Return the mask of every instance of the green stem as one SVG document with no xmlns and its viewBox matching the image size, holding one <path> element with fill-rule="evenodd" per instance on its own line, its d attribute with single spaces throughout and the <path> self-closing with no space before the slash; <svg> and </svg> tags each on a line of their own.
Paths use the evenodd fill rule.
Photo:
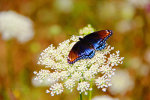
<svg viewBox="0 0 150 100">
<path fill-rule="evenodd" d="M 84 100 L 82 98 L 82 92 L 80 95 L 80 100 Z"/>
<path fill-rule="evenodd" d="M 92 90 L 90 90 L 89 93 L 89 100 L 91 100 L 92 96 Z"/>
<path fill-rule="evenodd" d="M 89 100 L 93 99 L 92 98 L 92 91 L 93 90 L 89 90 Z M 94 80 L 91 80 L 90 87 L 92 89 L 93 81 Z"/>
<path fill-rule="evenodd" d="M 82 97 L 82 92 L 80 95 L 80 99 L 78 100 L 83 100 Z M 80 79 L 79 83 L 82 82 L 82 79 Z"/>
</svg>

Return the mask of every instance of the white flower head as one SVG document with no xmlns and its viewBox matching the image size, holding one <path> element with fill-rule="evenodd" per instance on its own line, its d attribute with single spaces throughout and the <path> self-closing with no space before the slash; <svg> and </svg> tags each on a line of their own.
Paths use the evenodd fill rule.
<svg viewBox="0 0 150 100">
<path fill-rule="evenodd" d="M 42 82 L 44 79 L 49 78 L 50 74 L 50 71 L 48 70 L 44 70 L 42 69 L 38 72 L 35 71 L 32 73 L 36 74 L 35 80 L 40 80 Z"/>
<path fill-rule="evenodd" d="M 128 91 L 132 90 L 132 89 L 134 86 L 134 82 L 130 76 L 128 71 L 124 70 L 118 70 L 114 73 L 116 74 L 112 77 L 111 81 L 112 85 L 109 89 L 111 93 L 115 95 L 116 94 L 122 94 L 122 95 L 126 93 Z"/>
<path fill-rule="evenodd" d="M 27 41 L 31 40 L 34 34 L 33 28 L 33 24 L 31 20 L 30 19 L 26 17 L 16 13 L 17 12 L 11 11 L 2 11 L 4 12 L 0 12 L 0 33 L 2 34 L 2 38 L 5 40 L 9 40 L 10 39 L 15 38 L 21 43 L 27 42 Z"/>
<path fill-rule="evenodd" d="M 38 64 L 44 65 L 45 67 L 50 69 L 53 70 L 53 71 L 49 73 L 49 75 L 50 79 L 57 83 L 60 83 L 60 81 L 63 86 L 71 91 L 73 91 L 73 90 L 76 86 L 79 93 L 82 93 L 87 94 L 92 88 L 91 84 L 94 83 L 95 83 L 97 87 L 103 89 L 101 90 L 106 91 L 107 87 L 111 86 L 110 79 L 111 81 L 111 78 L 114 74 L 115 68 L 114 70 L 113 66 L 117 66 L 120 64 L 122 64 L 123 57 L 119 57 L 119 51 L 113 54 L 111 53 L 114 48 L 115 47 L 112 47 L 107 44 L 106 45 L 105 49 L 100 51 L 96 51 L 96 52 L 93 58 L 89 59 L 82 59 L 78 61 L 73 64 L 69 64 L 67 61 L 67 58 L 70 51 L 74 44 L 78 41 L 79 41 L 79 37 L 83 37 L 84 33 L 84 32 L 89 34 L 90 33 L 94 30 L 90 25 L 80 30 L 82 34 L 81 36 L 73 36 L 69 39 L 59 44 L 60 45 L 56 48 L 52 45 L 51 45 L 42 52 L 39 58 Z M 52 91 L 49 91 L 49 93 L 51 93 L 52 95 L 56 94 Z M 39 74 L 38 78 L 40 76 Z"/>
<path fill-rule="evenodd" d="M 111 65 L 112 66 L 116 65 L 117 67 L 118 63 L 123 63 L 123 61 L 121 61 L 125 58 L 123 57 L 118 57 L 120 56 L 119 52 L 121 51 L 116 51 L 116 54 L 112 53 L 114 54 L 110 54 L 110 58 L 108 58 L 108 61 Z"/>
<path fill-rule="evenodd" d="M 80 93 L 84 92 L 86 96 L 88 93 L 87 91 L 90 90 L 90 84 L 87 82 L 81 82 L 79 83 L 78 84 L 77 90 L 81 92 Z"/>
<path fill-rule="evenodd" d="M 64 88 L 63 89 L 63 85 L 61 83 L 57 83 L 52 86 L 51 87 L 49 90 L 46 90 L 46 93 L 50 93 L 52 97 L 53 96 L 56 94 L 57 95 L 62 93 Z"/>
<path fill-rule="evenodd" d="M 64 86 L 72 92 L 73 90 L 74 85 L 75 87 L 75 80 L 71 79 L 68 79 L 64 84 Z"/>
<path fill-rule="evenodd" d="M 105 76 L 99 77 L 97 77 L 99 78 L 95 80 L 95 82 L 98 87 L 98 88 L 102 88 L 102 91 L 106 92 L 106 88 L 109 86 L 111 86 L 111 82 L 110 84 L 111 79 L 104 75 Z"/>
<path fill-rule="evenodd" d="M 42 80 L 37 80 L 36 77 L 33 77 L 31 83 L 32 81 L 32 85 L 35 87 L 47 87 L 52 85 L 56 82 L 49 80 L 49 77 Z"/>
</svg>

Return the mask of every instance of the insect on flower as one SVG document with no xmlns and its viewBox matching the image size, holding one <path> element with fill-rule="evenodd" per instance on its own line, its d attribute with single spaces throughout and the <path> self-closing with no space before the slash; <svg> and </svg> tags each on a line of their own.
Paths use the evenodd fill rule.
<svg viewBox="0 0 150 100">
<path fill-rule="evenodd" d="M 113 66 L 118 66 L 118 65 L 123 63 L 123 61 L 124 57 L 120 57 L 120 53 L 119 51 L 115 51 L 113 47 L 106 43 L 106 40 L 112 35 L 112 31 L 108 30 L 104 30 L 96 32 L 94 32 L 94 28 L 93 28 L 89 25 L 80 30 L 80 35 L 78 36 L 73 35 L 71 38 L 66 40 L 61 43 L 56 47 L 55 48 L 52 44 L 41 53 L 38 62 L 38 64 L 43 65 L 43 66 L 48 69 L 42 69 L 33 73 L 37 75 L 36 76 L 35 79 L 44 82 L 44 80 L 47 80 L 47 82 L 51 82 L 50 88 L 45 92 L 48 93 L 52 96 L 61 94 L 66 89 L 70 90 L 70 92 L 72 92 L 76 89 L 80 94 L 83 93 L 86 95 L 93 89 L 92 85 L 96 84 L 95 85 L 100 89 L 105 92 L 108 87 L 111 86 L 111 77 L 114 75 L 115 69 Z M 72 58 L 71 58 L 74 55 L 70 55 L 73 54 L 78 57 L 76 57 L 73 61 Z M 68 53 L 71 59 L 67 62 Z M 92 58 L 93 56 L 93 59 L 86 59 L 88 58 Z M 79 38 L 79 37 L 83 37 L 84 38 Z M 71 53 L 74 52 L 76 53 Z M 80 54 L 81 56 L 78 55 Z"/>
<path fill-rule="evenodd" d="M 79 40 L 73 47 L 70 52 L 68 56 L 68 63 L 71 64 L 72 64 L 81 59 L 83 59 L 92 58 L 95 54 L 95 50 L 101 50 L 105 48 L 106 40 L 112 35 L 112 31 L 110 30 L 102 30 L 100 31 L 94 32 L 90 34 L 85 36 L 86 37 L 80 38 L 79 39 Z"/>
</svg>

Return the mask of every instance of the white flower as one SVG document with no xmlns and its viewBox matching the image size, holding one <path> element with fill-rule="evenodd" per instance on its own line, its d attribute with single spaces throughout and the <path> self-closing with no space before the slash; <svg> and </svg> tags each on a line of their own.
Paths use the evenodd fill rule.
<svg viewBox="0 0 150 100">
<path fill-rule="evenodd" d="M 115 69 L 111 69 L 113 68 L 108 65 L 102 65 L 102 67 L 100 67 L 100 71 L 101 71 L 103 75 L 105 73 L 109 75 L 115 75 L 114 74 Z M 112 76 L 108 76 L 110 77 Z"/>
<path fill-rule="evenodd" d="M 92 86 L 91 88 L 90 85 L 92 82 L 96 84 L 98 88 L 101 88 L 104 92 L 108 86 L 111 86 L 110 79 L 111 81 L 111 78 L 114 74 L 115 69 L 112 67 L 119 64 L 122 64 L 123 57 L 119 57 L 119 52 L 118 50 L 115 54 L 111 54 L 112 50 L 114 50 L 114 47 L 112 47 L 107 44 L 105 49 L 100 51 L 96 51 L 95 55 L 93 58 L 89 59 L 82 59 L 78 61 L 73 64 L 68 64 L 67 59 L 69 53 L 72 47 L 79 39 L 79 37 L 83 37 L 83 35 L 80 36 L 73 36 L 69 39 L 59 44 L 60 45 L 56 48 L 52 45 L 51 45 L 42 52 L 39 58 L 38 64 L 44 65 L 45 67 L 50 69 L 53 70 L 50 74 L 49 72 L 49 79 L 52 81 L 57 82 L 61 82 L 63 86 L 71 91 L 73 91 L 73 87 L 76 87 L 77 84 L 77 89 L 80 93 L 84 92 L 86 95 L 89 90 L 92 90 Z M 83 34 L 82 32 L 87 32 L 87 33 L 91 32 L 92 28 L 88 26 L 89 27 L 87 27 L 83 29 L 81 33 Z M 41 77 L 44 75 L 42 74 L 41 73 L 42 76 Z M 89 32 L 87 31 L 88 29 L 89 31 Z"/>
<path fill-rule="evenodd" d="M 71 79 L 68 79 L 64 84 L 64 86 L 72 92 L 73 90 L 74 85 L 75 87 L 75 80 Z"/>
<path fill-rule="evenodd" d="M 110 96 L 105 95 L 103 96 L 97 96 L 92 99 L 93 100 L 118 100 L 120 99 L 110 97 Z"/>
<path fill-rule="evenodd" d="M 121 51 L 116 51 L 116 56 L 113 52 L 113 54 L 110 54 L 110 58 L 108 58 L 108 62 L 112 65 L 111 66 L 117 65 L 116 66 L 120 63 L 122 64 L 123 63 L 122 59 L 123 61 L 124 57 L 118 57 L 120 56 L 119 52 Z"/>
<path fill-rule="evenodd" d="M 60 75 L 61 80 L 67 79 L 70 74 L 69 75 L 68 71 L 62 71 L 61 70 Z"/>
<path fill-rule="evenodd" d="M 13 11 L 2 11 L 4 12 L 0 12 L 0 33 L 2 34 L 2 38 L 5 40 L 8 40 L 12 38 L 16 38 L 19 42 L 23 43 L 28 41 L 31 40 L 34 34 L 33 29 L 33 25 L 32 21 L 28 18 L 24 16 L 20 15 Z"/>
<path fill-rule="evenodd" d="M 54 96 L 55 93 L 57 95 L 62 93 L 64 88 L 63 89 L 63 85 L 61 83 L 57 83 L 52 86 L 51 87 L 49 90 L 46 90 L 46 93 L 51 93 L 51 96 Z"/>
<path fill-rule="evenodd" d="M 42 83 L 42 80 L 47 79 L 45 78 L 49 78 L 50 74 L 50 71 L 48 70 L 44 70 L 42 69 L 38 72 L 34 71 L 33 73 L 37 75 L 35 78 L 35 80 L 40 80 Z"/>
<path fill-rule="evenodd" d="M 53 85 L 55 82 L 54 81 L 50 81 L 49 78 L 46 78 L 42 80 L 36 80 L 36 78 L 34 76 L 32 79 L 32 85 L 36 87 L 45 87 Z"/>
<path fill-rule="evenodd" d="M 106 92 L 106 88 L 109 86 L 111 86 L 111 82 L 110 84 L 111 79 L 104 75 L 105 76 L 99 77 L 98 76 L 98 80 L 97 78 L 95 82 L 98 88 L 102 88 L 102 91 Z"/>
<path fill-rule="evenodd" d="M 82 73 L 80 72 L 75 72 L 73 73 L 71 78 L 76 81 L 79 81 L 81 79 L 82 75 Z"/>
<path fill-rule="evenodd" d="M 91 71 L 89 69 L 88 71 L 84 71 L 83 76 L 83 78 L 90 81 L 93 77 L 94 78 L 95 75 L 93 74 L 96 74 Z"/>
<path fill-rule="evenodd" d="M 78 85 L 77 90 L 81 92 L 80 93 L 84 92 L 85 94 L 86 95 L 87 95 L 87 91 L 90 90 L 90 84 L 87 82 L 82 82 L 78 83 Z"/>
<path fill-rule="evenodd" d="M 122 94 L 122 95 L 126 93 L 127 91 L 131 90 L 134 86 L 134 82 L 130 76 L 128 72 L 129 71 L 123 70 L 118 70 L 114 73 L 116 74 L 112 77 L 111 81 L 112 85 L 109 89 L 112 94 Z"/>
</svg>

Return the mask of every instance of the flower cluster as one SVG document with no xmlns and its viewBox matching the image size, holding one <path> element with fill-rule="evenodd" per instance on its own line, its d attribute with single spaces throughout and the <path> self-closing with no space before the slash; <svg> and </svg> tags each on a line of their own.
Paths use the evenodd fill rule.
<svg viewBox="0 0 150 100">
<path fill-rule="evenodd" d="M 117 66 L 118 64 L 122 64 L 123 57 L 119 57 L 119 51 L 114 52 L 116 53 L 111 53 L 114 48 L 115 47 L 112 47 L 107 44 L 106 48 L 105 49 L 100 51 L 96 51 L 95 56 L 91 59 L 83 59 L 78 61 L 73 64 L 68 64 L 67 60 L 68 54 L 71 49 L 75 43 L 79 40 L 79 37 L 83 37 L 83 35 L 81 36 L 73 36 L 69 39 L 59 44 L 60 45 L 56 48 L 52 45 L 51 45 L 42 52 L 39 58 L 38 64 L 43 65 L 48 69 L 42 70 L 41 70 L 38 72 L 34 72 L 37 76 L 36 75 L 36 79 L 41 80 L 48 77 L 49 81 L 55 82 L 54 83 L 47 92 L 54 96 L 54 94 L 61 94 L 65 88 L 69 89 L 72 92 L 75 87 L 79 93 L 85 93 L 85 95 L 89 93 L 87 92 L 92 90 L 92 84 L 95 83 L 97 87 L 103 89 L 101 90 L 106 91 L 106 87 L 111 86 L 110 80 L 111 82 L 111 78 L 114 74 L 115 68 L 114 70 L 113 66 Z M 89 30 L 89 33 L 91 33 L 91 30 L 95 30 L 93 28 L 88 26 L 81 31 L 83 32 Z M 50 71 L 48 70 L 49 68 L 50 70 Z"/>
<path fill-rule="evenodd" d="M 13 38 L 16 38 L 19 42 L 23 43 L 28 41 L 31 40 L 34 34 L 33 28 L 33 24 L 31 20 L 28 18 L 24 16 L 20 15 L 13 11 L 2 11 L 4 12 L 0 12 L 0 33 L 2 34 L 2 38 L 5 40 L 9 40 Z"/>
</svg>

